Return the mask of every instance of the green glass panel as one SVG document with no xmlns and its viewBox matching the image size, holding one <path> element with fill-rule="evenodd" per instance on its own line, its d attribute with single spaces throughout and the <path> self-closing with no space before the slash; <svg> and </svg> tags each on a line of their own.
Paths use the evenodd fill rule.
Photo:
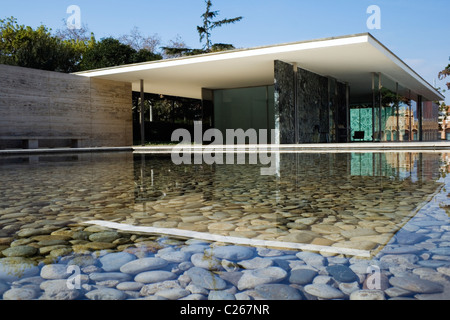
<svg viewBox="0 0 450 320">
<path fill-rule="evenodd" d="M 354 108 L 350 110 L 350 121 L 351 133 L 352 141 L 372 141 L 373 124 L 372 117 L 372 108 Z M 362 140 L 357 139 L 353 139 L 357 131 L 364 131 L 364 139 Z"/>
</svg>

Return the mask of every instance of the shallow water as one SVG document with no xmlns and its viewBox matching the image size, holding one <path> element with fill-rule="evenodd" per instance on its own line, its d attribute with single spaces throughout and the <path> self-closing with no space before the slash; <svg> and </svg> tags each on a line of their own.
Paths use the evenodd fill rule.
<svg viewBox="0 0 450 320">
<path fill-rule="evenodd" d="M 261 176 L 262 165 L 175 165 L 168 155 L 120 153 L 74 154 L 0 158 L 0 296 L 4 299 L 239 299 L 450 299 L 450 232 L 447 155 L 438 153 L 289 153 L 280 155 L 276 175 Z"/>
</svg>

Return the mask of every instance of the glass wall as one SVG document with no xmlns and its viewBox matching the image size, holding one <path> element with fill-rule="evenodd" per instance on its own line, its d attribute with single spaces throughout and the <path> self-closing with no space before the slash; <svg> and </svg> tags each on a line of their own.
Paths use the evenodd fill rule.
<svg viewBox="0 0 450 320">
<path fill-rule="evenodd" d="M 274 86 L 263 86 L 261 87 L 216 90 L 214 92 L 214 127 L 219 130 L 225 135 L 227 129 L 242 129 L 245 131 L 252 129 L 258 130 L 263 129 L 267 129 L 269 134 L 267 142 L 270 142 L 270 130 L 275 128 L 274 91 Z"/>
<path fill-rule="evenodd" d="M 381 133 L 380 137 L 380 141 L 391 142 L 398 141 L 399 137 L 398 122 L 398 106 L 397 83 L 383 75 L 381 75 L 380 103 L 381 103 L 380 125 L 381 125 L 380 131 Z"/>
<path fill-rule="evenodd" d="M 381 94 L 381 81 L 380 74 L 374 73 L 372 78 L 373 86 L 372 84 L 373 96 L 373 120 L 374 124 L 373 129 L 373 141 L 381 141 L 383 137 L 382 120 Z"/>
<path fill-rule="evenodd" d="M 430 101 L 426 101 L 419 96 L 414 95 L 408 88 L 404 87 L 393 80 L 382 74 L 374 73 L 372 76 L 372 96 L 367 95 L 362 97 L 352 98 L 352 102 L 350 106 L 351 141 L 379 141 L 386 142 L 427 141 L 436 140 L 438 136 L 438 105 Z M 371 91 L 368 87 L 367 91 Z"/>
<path fill-rule="evenodd" d="M 439 139 L 439 126 L 438 122 L 439 112 L 439 106 L 437 103 L 430 101 L 422 101 L 422 130 L 422 137 L 423 141 L 434 141 Z"/>
<path fill-rule="evenodd" d="M 351 136 L 351 140 L 357 142 L 372 141 L 373 129 L 373 109 L 371 105 L 363 104 L 352 104 L 350 107 L 350 120 Z"/>
</svg>

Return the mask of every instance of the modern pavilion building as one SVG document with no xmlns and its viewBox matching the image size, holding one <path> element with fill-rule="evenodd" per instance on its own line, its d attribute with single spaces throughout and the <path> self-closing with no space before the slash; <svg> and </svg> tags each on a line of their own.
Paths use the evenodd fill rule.
<svg viewBox="0 0 450 320">
<path fill-rule="evenodd" d="M 197 99 L 201 109 L 196 118 L 209 127 L 217 128 L 223 132 L 227 129 L 278 129 L 274 142 L 282 144 L 339 143 L 358 141 L 439 141 L 438 104 L 434 102 L 444 100 L 444 96 L 369 33 L 355 35 L 207 54 L 114 67 L 66 75 L 37 71 L 29 71 L 15 67 L 1 66 L 3 76 L 0 76 L 4 98 L 0 102 L 5 105 L 0 135 L 5 138 L 32 135 L 39 138 L 64 136 L 79 146 L 123 146 L 133 144 L 132 113 L 131 109 L 133 92 L 143 98 L 146 94 Z M 23 116 L 30 118 L 24 125 Z M 37 102 L 41 108 L 33 107 Z M 18 111 L 27 113 L 21 116 Z"/>
<path fill-rule="evenodd" d="M 233 129 L 279 129 L 278 143 L 289 144 L 363 141 L 427 141 L 438 140 L 438 106 L 435 102 L 446 98 L 370 34 L 358 34 L 349 36 L 231 51 L 109 68 L 77 73 L 81 76 L 126 82 L 132 83 L 133 91 L 199 99 L 203 101 L 202 121 L 220 130 Z"/>
</svg>

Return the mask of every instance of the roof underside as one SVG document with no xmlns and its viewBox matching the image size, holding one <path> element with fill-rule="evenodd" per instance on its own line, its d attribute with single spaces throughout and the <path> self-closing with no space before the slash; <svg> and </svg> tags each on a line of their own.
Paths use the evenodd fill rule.
<svg viewBox="0 0 450 320">
<path fill-rule="evenodd" d="M 429 100 L 445 100 L 443 96 L 408 66 L 368 33 L 357 35 L 249 49 L 231 51 L 128 65 L 77 73 L 78 75 L 118 81 L 132 82 L 134 91 L 140 91 L 140 79 L 144 80 L 144 91 L 150 93 L 187 97 L 201 99 L 202 88 L 213 89 L 221 89 L 270 85 L 274 84 L 274 61 L 279 60 L 289 63 L 296 63 L 299 67 L 321 75 L 335 78 L 339 81 L 349 83 L 353 95 L 361 95 L 370 93 L 372 86 L 372 72 L 378 72 L 390 79 L 389 84 L 394 84 L 398 82 L 400 86 L 410 89 L 412 93 L 411 99 L 421 95 Z M 395 90 L 395 86 L 388 89 Z"/>
</svg>

